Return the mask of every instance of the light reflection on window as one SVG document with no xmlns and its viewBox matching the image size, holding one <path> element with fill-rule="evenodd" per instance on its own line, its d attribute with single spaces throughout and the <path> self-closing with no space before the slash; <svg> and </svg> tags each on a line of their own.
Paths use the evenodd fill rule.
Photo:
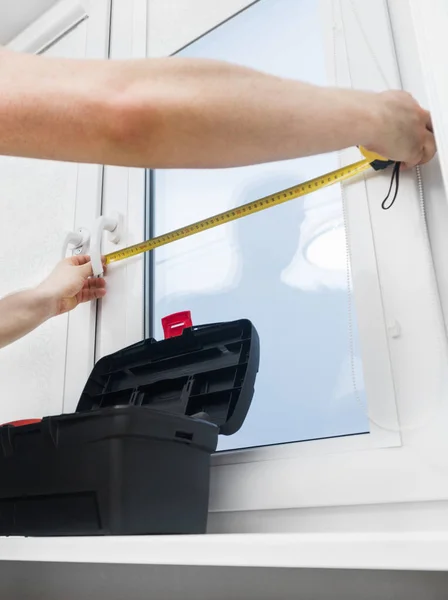
<svg viewBox="0 0 448 600">
<path fill-rule="evenodd" d="M 349 352 L 346 252 L 340 189 L 332 186 L 303 199 L 299 199 L 161 248 L 155 254 L 154 320 L 156 337 L 162 337 L 160 317 L 182 310 L 191 310 L 195 324 L 248 317 L 253 321 L 260 334 L 262 355 L 253 404 L 243 428 L 235 435 L 221 440 L 219 449 L 246 447 L 365 432 L 368 428 L 362 370 L 355 314 L 353 318 L 355 356 L 352 362 Z M 277 74 L 321 84 L 327 83 L 323 40 L 317 2 L 313 0 L 263 0 L 184 50 L 181 55 L 224 59 Z M 156 171 L 154 175 L 154 228 L 157 235 L 280 190 L 337 168 L 337 156 L 329 155 L 236 169 L 191 171 L 183 170 Z M 358 394 L 354 394 L 352 366 L 355 372 Z"/>
</svg>

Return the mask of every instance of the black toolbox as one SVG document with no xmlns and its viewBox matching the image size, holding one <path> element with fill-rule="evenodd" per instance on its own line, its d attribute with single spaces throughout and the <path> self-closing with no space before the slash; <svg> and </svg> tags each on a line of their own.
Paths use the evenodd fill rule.
<svg viewBox="0 0 448 600">
<path fill-rule="evenodd" d="M 20 426 L 8 424 L 0 427 L 0 535 L 51 536 L 66 535 L 196 534 L 205 532 L 208 512 L 210 457 L 217 447 L 218 434 L 231 435 L 241 427 L 251 403 L 259 360 L 259 342 L 257 332 L 249 320 L 185 328 L 181 335 L 160 341 L 149 339 L 101 359 L 93 369 L 78 404 L 76 413 L 49 417 Z"/>
</svg>

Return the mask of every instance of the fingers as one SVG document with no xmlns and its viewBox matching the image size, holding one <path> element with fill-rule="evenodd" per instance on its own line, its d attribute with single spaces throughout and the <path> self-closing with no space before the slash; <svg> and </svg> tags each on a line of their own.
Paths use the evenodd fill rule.
<svg viewBox="0 0 448 600">
<path fill-rule="evenodd" d="M 425 164 L 432 160 L 435 155 L 437 150 L 434 135 L 428 131 L 428 135 L 426 137 L 423 147 L 422 147 L 418 157 L 414 161 L 410 162 L 402 163 L 402 168 L 405 170 L 411 169 L 419 165 Z"/>
<path fill-rule="evenodd" d="M 81 275 L 85 278 L 92 277 L 93 273 L 90 256 L 86 255 L 77 255 L 64 259 L 71 265 L 80 268 Z M 103 270 L 105 274 L 107 270 L 107 265 L 106 267 L 105 257 L 102 257 Z"/>
<path fill-rule="evenodd" d="M 418 164 L 424 164 L 430 161 L 434 156 L 436 152 L 436 144 L 433 129 L 431 114 L 425 110 L 424 113 L 424 124 L 426 128 L 426 133 L 421 154 L 420 159 Z"/>
<path fill-rule="evenodd" d="M 96 289 L 105 289 L 106 285 L 106 282 L 104 278 L 89 278 L 85 281 L 84 286 L 84 288 L 93 290 Z"/>
<path fill-rule="evenodd" d="M 92 287 L 94 288 L 85 287 L 78 296 L 78 303 L 84 303 L 96 300 L 103 298 L 106 294 L 106 288 L 98 288 Z"/>
<path fill-rule="evenodd" d="M 90 257 L 86 255 L 74 255 L 76 256 L 69 257 L 67 260 L 74 266 L 80 266 L 85 265 L 85 264 L 90 262 Z"/>
<path fill-rule="evenodd" d="M 92 276 L 93 272 L 92 267 L 89 256 L 87 261 L 80 265 L 78 265 L 79 272 L 81 273 L 82 277 L 86 279 Z"/>
<path fill-rule="evenodd" d="M 432 133 L 434 132 L 432 123 L 431 114 L 428 112 L 430 111 L 425 111 L 425 119 L 426 129 Z"/>
<path fill-rule="evenodd" d="M 429 162 L 435 156 L 436 152 L 436 145 L 435 138 L 432 132 L 428 130 L 427 134 L 425 138 L 423 147 L 422 147 L 419 159 L 417 163 L 419 165 L 425 164 Z M 432 125 L 429 123 L 430 127 Z"/>
<path fill-rule="evenodd" d="M 426 143 L 423 149 L 422 156 L 419 164 L 424 164 L 430 161 L 434 156 L 436 152 L 435 138 L 432 135 L 431 137 Z"/>
<path fill-rule="evenodd" d="M 80 273 L 82 277 L 86 279 L 93 274 L 92 268 L 90 260 L 91 260 L 89 256 L 85 255 L 75 255 L 65 259 L 65 263 L 70 266 L 78 268 Z"/>
<path fill-rule="evenodd" d="M 412 161 L 402 162 L 401 165 L 401 169 L 404 170 L 410 170 L 414 169 L 417 165 L 421 164 L 421 160 L 423 155 L 423 148 L 415 157 Z"/>
<path fill-rule="evenodd" d="M 88 278 L 85 282 L 83 288 L 78 297 L 78 302 L 83 303 L 96 300 L 102 298 L 106 295 L 106 282 L 104 278 Z"/>
</svg>

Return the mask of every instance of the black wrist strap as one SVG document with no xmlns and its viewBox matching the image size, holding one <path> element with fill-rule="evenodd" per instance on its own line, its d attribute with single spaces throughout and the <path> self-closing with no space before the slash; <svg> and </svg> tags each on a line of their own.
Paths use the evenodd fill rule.
<svg viewBox="0 0 448 600">
<path fill-rule="evenodd" d="M 399 185 L 400 171 L 401 163 L 397 161 L 394 165 L 391 180 L 390 187 L 387 195 L 383 201 L 381 206 L 385 210 L 390 209 L 394 203 L 397 197 L 399 189 Z M 392 197 L 390 201 L 389 200 L 391 196 L 394 185 L 395 185 L 395 189 Z"/>
</svg>

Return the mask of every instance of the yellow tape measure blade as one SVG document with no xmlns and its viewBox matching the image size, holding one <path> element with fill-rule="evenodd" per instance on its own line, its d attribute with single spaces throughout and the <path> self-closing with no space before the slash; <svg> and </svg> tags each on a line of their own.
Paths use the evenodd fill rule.
<svg viewBox="0 0 448 600">
<path fill-rule="evenodd" d="M 370 168 L 370 159 L 365 159 L 289 188 L 216 215 L 143 242 L 106 255 L 105 260 L 107 264 L 130 258 L 195 234 L 267 209 L 307 195 L 324 188 L 341 182 L 351 178 Z"/>
</svg>

